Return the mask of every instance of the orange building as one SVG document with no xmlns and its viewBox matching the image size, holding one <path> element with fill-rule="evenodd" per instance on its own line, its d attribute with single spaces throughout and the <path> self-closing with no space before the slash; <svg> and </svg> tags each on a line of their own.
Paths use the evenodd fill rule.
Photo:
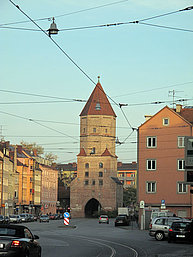
<svg viewBox="0 0 193 257">
<path fill-rule="evenodd" d="M 193 135 L 193 108 L 184 108 L 180 105 L 176 105 L 176 109 L 172 109 L 166 106 L 157 113 L 151 117 L 138 128 L 138 202 L 143 201 L 145 202 L 145 208 L 161 208 L 161 203 L 165 203 L 165 208 L 175 213 L 176 215 L 184 217 L 193 217 L 192 202 L 192 196 L 190 193 L 190 186 L 184 182 L 184 137 Z"/>
<path fill-rule="evenodd" d="M 133 187 L 136 188 L 137 186 L 137 163 L 135 162 L 130 163 L 126 163 L 118 162 L 117 165 L 117 175 L 119 179 L 122 183 L 123 184 L 123 188 Z"/>
</svg>

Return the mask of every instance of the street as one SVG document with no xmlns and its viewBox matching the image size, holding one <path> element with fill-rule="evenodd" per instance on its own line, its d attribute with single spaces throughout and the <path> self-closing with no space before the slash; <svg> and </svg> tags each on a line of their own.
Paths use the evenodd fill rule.
<svg viewBox="0 0 193 257">
<path fill-rule="evenodd" d="M 39 241 L 42 247 L 42 257 L 51 257 L 55 256 L 60 257 L 121 257 L 158 257 L 187 256 L 185 257 L 193 256 L 193 245 L 185 243 L 172 243 L 170 244 L 166 241 L 157 241 L 148 235 L 148 231 L 139 231 L 135 223 L 128 227 L 114 227 L 114 219 L 110 219 L 110 224 L 99 224 L 97 219 L 72 219 L 69 226 L 64 226 L 63 220 L 54 220 L 47 223 L 41 223 L 37 222 L 31 223 L 26 223 L 26 226 L 30 228 L 32 232 L 40 237 Z"/>
</svg>

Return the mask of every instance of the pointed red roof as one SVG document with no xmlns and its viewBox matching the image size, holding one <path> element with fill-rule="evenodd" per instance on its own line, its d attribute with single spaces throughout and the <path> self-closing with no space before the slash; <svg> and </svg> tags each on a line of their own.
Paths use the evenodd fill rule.
<svg viewBox="0 0 193 257">
<path fill-rule="evenodd" d="M 98 82 L 92 93 L 89 98 L 80 115 L 80 116 L 95 115 L 107 115 L 116 117 L 116 115 L 112 108 L 106 95 L 100 83 L 101 82 Z"/>
<path fill-rule="evenodd" d="M 102 155 L 100 156 L 112 156 L 107 148 L 106 148 Z"/>
<path fill-rule="evenodd" d="M 80 152 L 77 156 L 87 156 L 85 151 L 83 147 L 82 149 L 81 147 Z"/>
</svg>

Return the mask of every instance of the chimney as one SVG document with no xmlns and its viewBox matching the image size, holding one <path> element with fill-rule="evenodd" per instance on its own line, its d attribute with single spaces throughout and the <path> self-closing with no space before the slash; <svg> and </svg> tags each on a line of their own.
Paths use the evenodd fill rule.
<svg viewBox="0 0 193 257">
<path fill-rule="evenodd" d="M 37 149 L 33 149 L 33 154 L 36 158 L 37 156 Z"/>
<path fill-rule="evenodd" d="M 146 115 L 144 116 L 146 121 L 150 119 L 152 116 L 153 115 Z"/>
<path fill-rule="evenodd" d="M 22 146 L 20 145 L 18 145 L 17 148 L 19 154 L 22 154 Z"/>
<path fill-rule="evenodd" d="M 176 104 L 176 112 L 179 113 L 180 113 L 182 109 L 182 105 L 178 104 Z"/>
</svg>

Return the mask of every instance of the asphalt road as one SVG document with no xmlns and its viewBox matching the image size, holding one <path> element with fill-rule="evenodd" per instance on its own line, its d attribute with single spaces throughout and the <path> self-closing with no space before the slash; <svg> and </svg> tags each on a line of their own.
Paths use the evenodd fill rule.
<svg viewBox="0 0 193 257">
<path fill-rule="evenodd" d="M 39 241 L 42 247 L 42 257 L 55 257 L 53 256 L 62 257 L 66 256 L 69 257 L 180 257 L 188 257 L 193 256 L 193 244 L 177 243 L 172 243 L 170 244 L 166 241 L 157 241 L 148 235 L 148 231 L 139 231 L 135 224 L 128 227 L 114 227 L 114 219 L 110 220 L 110 224 L 99 224 L 97 219 L 72 219 L 70 222 L 70 226 L 64 226 L 63 220 L 50 221 L 49 223 L 43 223 L 35 222 L 26 224 L 32 231 L 32 232 L 40 237 Z"/>
</svg>

